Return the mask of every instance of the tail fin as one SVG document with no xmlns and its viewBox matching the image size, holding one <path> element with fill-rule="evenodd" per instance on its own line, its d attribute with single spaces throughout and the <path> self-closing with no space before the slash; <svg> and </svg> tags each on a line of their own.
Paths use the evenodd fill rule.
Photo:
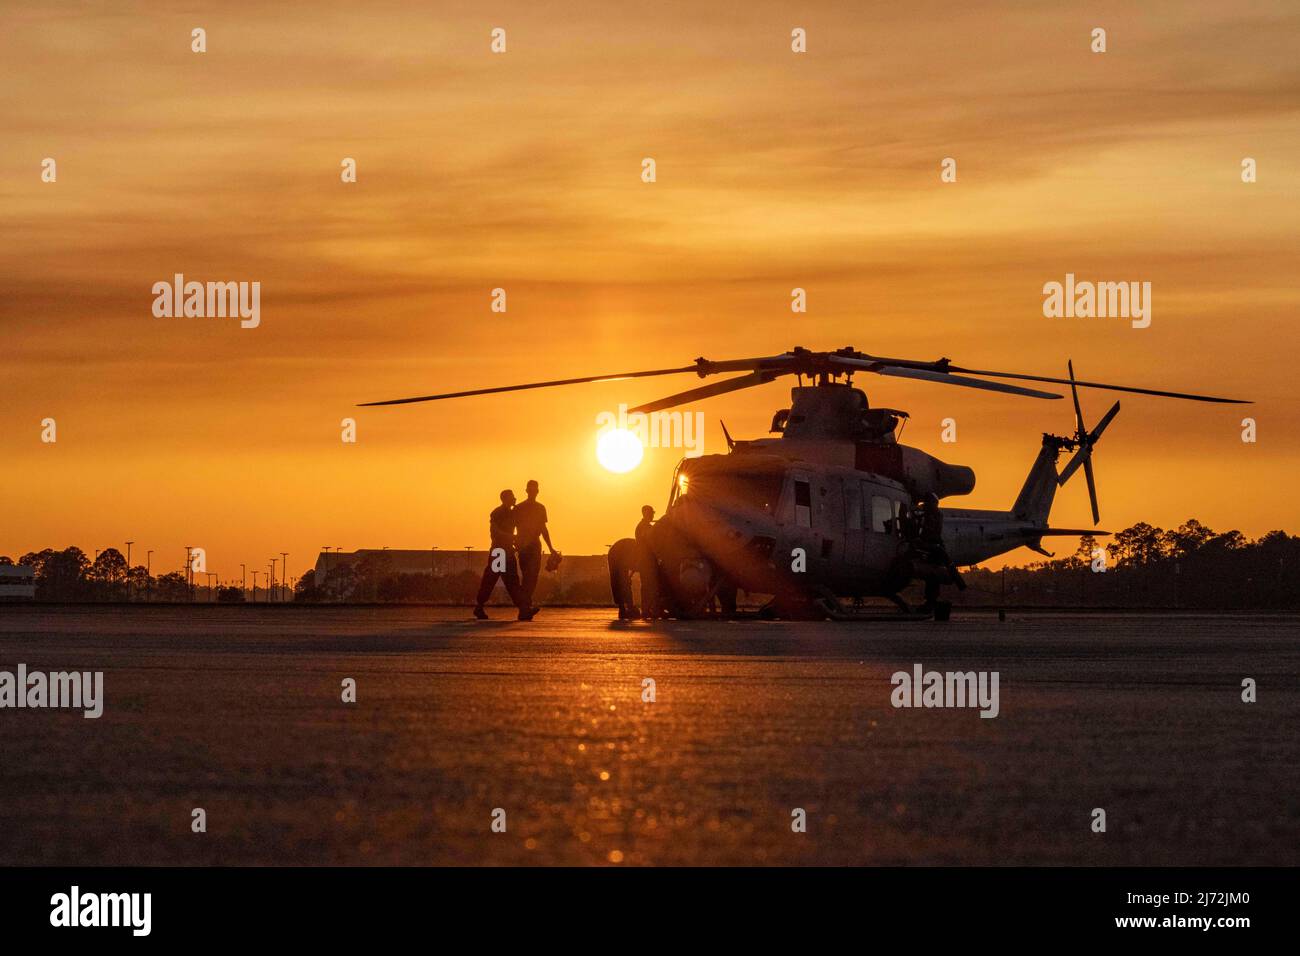
<svg viewBox="0 0 1300 956">
<path fill-rule="evenodd" d="M 1013 515 L 1018 519 L 1023 520 L 1034 526 L 1046 526 L 1058 484 L 1056 466 L 1061 446 L 1053 436 L 1044 435 L 1042 446 L 1027 476 L 1023 486 L 1012 508 Z"/>
</svg>

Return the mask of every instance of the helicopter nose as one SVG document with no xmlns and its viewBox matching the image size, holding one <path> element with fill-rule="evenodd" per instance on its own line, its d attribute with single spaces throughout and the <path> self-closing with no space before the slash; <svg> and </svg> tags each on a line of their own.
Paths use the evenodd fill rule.
<svg viewBox="0 0 1300 956">
<path fill-rule="evenodd" d="M 674 516 L 677 525 L 686 530 L 696 542 L 706 544 L 711 548 L 729 550 L 738 547 L 750 538 L 755 531 L 754 516 L 749 508 L 735 506 L 729 503 L 698 497 L 691 501 L 689 496 L 680 502 L 680 509 Z"/>
</svg>

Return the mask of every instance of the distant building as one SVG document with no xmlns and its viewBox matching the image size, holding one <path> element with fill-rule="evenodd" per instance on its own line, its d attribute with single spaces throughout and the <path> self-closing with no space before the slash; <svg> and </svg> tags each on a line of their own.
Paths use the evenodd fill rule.
<svg viewBox="0 0 1300 956">
<path fill-rule="evenodd" d="M 320 552 L 314 567 L 314 582 L 317 587 L 325 587 L 331 576 L 345 567 L 355 567 L 366 559 L 384 563 L 389 572 L 401 575 L 418 575 L 442 578 L 468 574 L 476 578 L 487 564 L 489 553 L 485 550 L 441 550 L 360 549 L 353 552 Z M 581 585 L 585 594 L 602 595 L 608 592 L 608 568 L 606 555 L 566 555 L 557 574 L 543 573 L 542 578 L 565 590 Z"/>
<path fill-rule="evenodd" d="M 29 600 L 34 599 L 36 594 L 35 575 L 35 570 L 32 566 L 18 565 L 0 565 L 0 601 L 13 600 Z"/>
<path fill-rule="evenodd" d="M 481 572 L 488 558 L 485 551 L 402 550 L 394 549 L 360 549 L 352 552 L 321 552 L 314 566 L 316 586 L 321 586 L 328 580 L 329 574 L 347 566 L 353 566 L 368 557 L 385 562 L 390 572 L 406 575 L 430 575 L 441 576 L 466 571 Z"/>
</svg>

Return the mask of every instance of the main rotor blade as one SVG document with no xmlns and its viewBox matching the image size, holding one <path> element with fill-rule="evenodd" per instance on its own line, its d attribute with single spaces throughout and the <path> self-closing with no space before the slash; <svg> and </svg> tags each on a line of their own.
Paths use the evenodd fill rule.
<svg viewBox="0 0 1300 956">
<path fill-rule="evenodd" d="M 700 357 L 691 369 L 702 376 L 716 373 L 739 371 L 781 371 L 798 361 L 797 357 L 789 352 L 780 355 L 717 361 L 711 361 Z"/>
<path fill-rule="evenodd" d="M 774 375 L 799 373 L 817 375 L 835 368 L 862 371 L 1000 392 L 1042 399 L 1059 399 L 1058 394 L 959 376 L 951 373 L 1092 388 L 1215 403 L 1250 404 L 1245 400 L 1076 380 L 1063 378 L 967 368 L 953 365 L 946 359 L 931 361 L 883 358 L 847 349 L 832 353 L 797 349 L 778 355 L 713 362 L 702 358 L 690 365 L 673 368 L 636 371 L 459 391 L 364 403 L 360 407 L 408 404 L 587 383 L 604 382 L 665 375 L 694 373 L 702 377 L 731 371 L 748 371 L 755 374 Z"/>
<path fill-rule="evenodd" d="M 745 375 L 712 383 L 679 393 L 632 408 L 629 412 L 649 413 L 739 390 L 768 383 L 782 373 L 760 371 Z"/>
<path fill-rule="evenodd" d="M 1018 395 L 1042 399 L 1061 399 L 1061 395 L 1002 383 L 962 377 L 935 371 L 886 365 L 862 360 L 832 357 L 834 364 L 882 375 L 907 378 Z"/>
<path fill-rule="evenodd" d="M 417 403 L 472 396 L 578 384 L 612 381 L 644 377 L 677 374 L 698 371 L 696 364 L 678 368 L 638 371 L 615 374 L 584 377 L 488 388 L 365 403 L 362 403 L 356 407 L 366 407 Z"/>
<path fill-rule="evenodd" d="M 1251 400 L 1243 400 L 1194 394 L 1075 380 L 1077 386 L 1205 402 L 1218 403 L 1251 404 Z M 999 378 L 1059 384 L 1071 384 L 1070 379 L 986 370 L 980 370 L 951 365 L 947 367 L 952 371 Z"/>
</svg>

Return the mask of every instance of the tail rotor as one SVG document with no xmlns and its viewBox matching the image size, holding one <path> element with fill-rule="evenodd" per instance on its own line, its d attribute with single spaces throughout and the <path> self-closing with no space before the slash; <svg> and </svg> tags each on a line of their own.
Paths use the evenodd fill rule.
<svg viewBox="0 0 1300 956">
<path fill-rule="evenodd" d="M 1075 453 L 1058 477 L 1058 484 L 1063 486 L 1081 465 L 1084 469 L 1089 495 L 1094 525 L 1100 522 L 1099 511 L 1092 460 L 1092 450 L 1102 433 L 1120 410 L 1120 402 L 1116 401 L 1092 432 L 1087 429 L 1084 423 L 1071 359 L 1068 363 L 1069 380 L 1075 412 L 1076 428 L 1074 439 Z"/>
</svg>

